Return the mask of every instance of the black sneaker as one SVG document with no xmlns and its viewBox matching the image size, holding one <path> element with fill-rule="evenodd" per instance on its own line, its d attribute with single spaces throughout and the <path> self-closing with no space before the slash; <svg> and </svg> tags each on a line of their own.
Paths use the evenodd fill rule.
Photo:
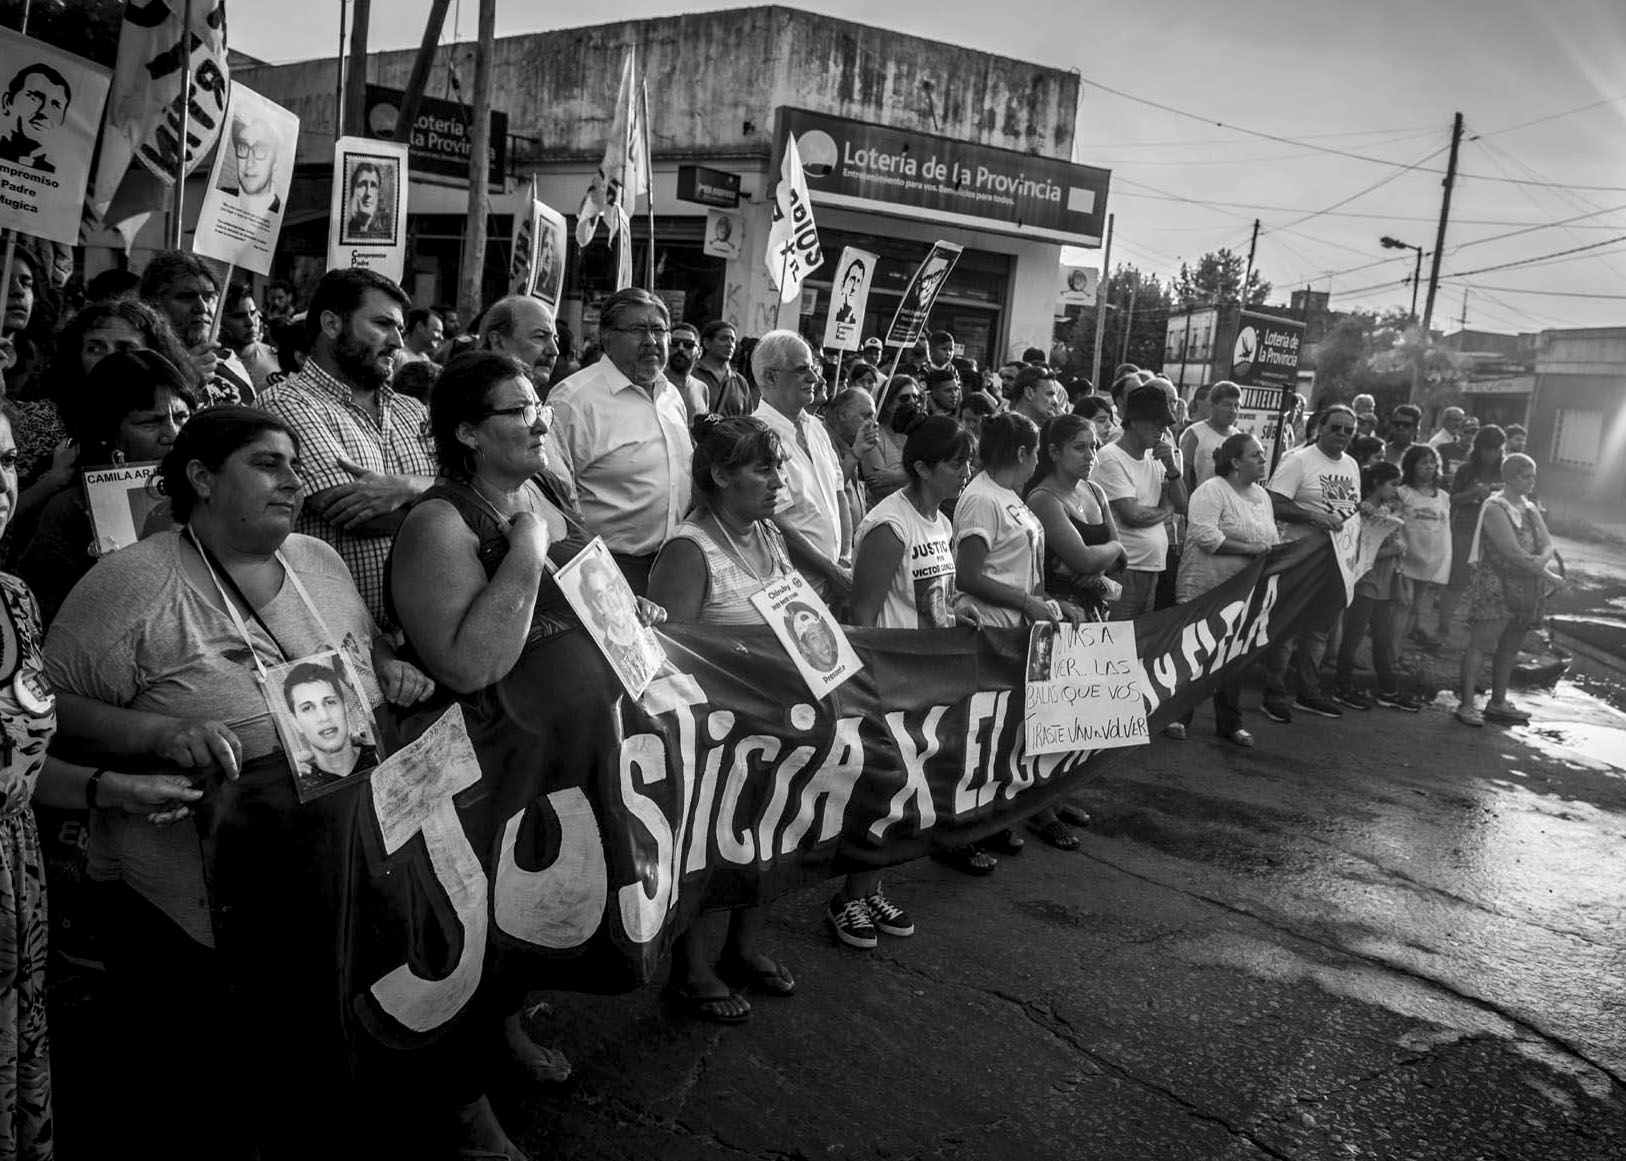
<svg viewBox="0 0 1626 1161">
<path fill-rule="evenodd" d="M 1336 703 L 1323 695 L 1309 695 L 1299 694 L 1294 701 L 1294 708 L 1320 716 L 1335 719 L 1342 717 L 1342 711 Z"/>
<path fill-rule="evenodd" d="M 1355 687 L 1349 686 L 1342 686 L 1337 689 L 1333 699 L 1340 705 L 1357 710 L 1366 711 L 1372 708 L 1373 702 L 1364 692 Z"/>
<path fill-rule="evenodd" d="M 1380 689 L 1373 696 L 1377 705 L 1388 708 L 1414 713 L 1419 712 L 1420 707 L 1410 695 L 1399 692 L 1384 691 Z"/>
<path fill-rule="evenodd" d="M 827 909 L 827 918 L 838 939 L 848 946 L 863 949 L 874 949 L 879 941 L 876 928 L 863 901 L 856 898 L 842 903 L 839 896 L 832 897 Z"/>
<path fill-rule="evenodd" d="M 878 888 L 863 899 L 863 905 L 867 911 L 872 925 L 882 933 L 896 937 L 906 937 L 914 934 L 915 926 L 907 913 L 888 899 Z"/>
<path fill-rule="evenodd" d="M 1261 708 L 1264 715 L 1273 721 L 1284 724 L 1292 724 L 1292 713 L 1290 707 L 1284 702 L 1267 699 L 1262 704 Z"/>
</svg>

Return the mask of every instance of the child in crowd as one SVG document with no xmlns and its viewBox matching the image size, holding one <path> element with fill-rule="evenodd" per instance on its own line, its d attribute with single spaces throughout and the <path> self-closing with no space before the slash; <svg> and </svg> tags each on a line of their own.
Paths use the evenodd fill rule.
<svg viewBox="0 0 1626 1161">
<path fill-rule="evenodd" d="M 1399 656 L 1408 637 L 1429 651 L 1439 648 L 1441 641 L 1421 627 L 1431 620 L 1438 591 L 1449 578 L 1452 559 L 1449 495 L 1439 485 L 1440 461 L 1433 446 L 1421 444 L 1408 447 L 1400 461 L 1401 482 L 1397 492 L 1405 524 L 1404 535 L 1405 551 L 1399 567 L 1394 613 L 1394 656 Z"/>
<path fill-rule="evenodd" d="M 1400 559 L 1405 551 L 1404 526 L 1395 528 L 1379 549 L 1372 568 L 1356 581 L 1354 600 L 1344 614 L 1342 640 L 1338 654 L 1335 699 L 1342 705 L 1359 710 L 1369 710 L 1374 704 L 1415 713 L 1421 706 L 1399 690 L 1393 663 L 1391 604 Z M 1361 513 L 1368 518 L 1399 515 L 1401 505 L 1398 490 L 1402 469 L 1382 460 L 1363 469 Z M 1376 676 L 1376 691 L 1370 696 L 1355 686 L 1352 679 L 1356 652 L 1371 627 L 1373 666 Z"/>
</svg>

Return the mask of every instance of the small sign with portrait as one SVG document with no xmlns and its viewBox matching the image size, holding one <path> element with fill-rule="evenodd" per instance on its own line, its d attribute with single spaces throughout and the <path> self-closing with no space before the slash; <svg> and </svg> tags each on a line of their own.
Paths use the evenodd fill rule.
<svg viewBox="0 0 1626 1161">
<path fill-rule="evenodd" d="M 378 764 L 381 758 L 377 726 L 354 667 L 341 650 L 329 650 L 267 669 L 265 695 L 302 804 L 361 780 Z"/>
<path fill-rule="evenodd" d="M 201 204 L 193 244 L 195 252 L 261 275 L 269 274 L 289 194 L 299 131 L 299 117 L 234 80 L 231 84 L 225 124 L 204 199 Z"/>
<path fill-rule="evenodd" d="M 82 472 L 85 493 L 93 534 L 92 554 L 99 557 L 134 543 L 149 529 L 149 521 L 158 520 L 163 528 L 171 525 L 165 517 L 168 509 L 167 499 L 159 490 L 157 476 L 158 462 L 123 464 Z"/>
<path fill-rule="evenodd" d="M 783 579 L 767 586 L 750 600 L 775 633 L 814 697 L 821 699 L 859 671 L 862 665 L 841 627 L 828 608 L 799 573 L 793 570 Z"/>
<path fill-rule="evenodd" d="M 665 661 L 665 653 L 657 637 L 639 620 L 637 599 L 601 538 L 597 538 L 555 574 L 556 583 L 634 700 L 639 697 Z"/>
<path fill-rule="evenodd" d="M 400 283 L 405 268 L 408 167 L 406 144 L 343 136 L 335 143 L 334 176 L 329 226 L 328 269 L 367 268 Z"/>
</svg>

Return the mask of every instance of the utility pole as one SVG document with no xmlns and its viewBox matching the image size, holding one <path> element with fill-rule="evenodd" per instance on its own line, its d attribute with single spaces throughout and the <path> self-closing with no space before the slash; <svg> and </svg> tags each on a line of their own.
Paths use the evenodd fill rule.
<svg viewBox="0 0 1626 1161">
<path fill-rule="evenodd" d="M 1245 272 L 1239 291 L 1239 306 L 1246 307 L 1248 298 L 1248 285 L 1251 280 L 1260 228 L 1260 220 L 1256 218 L 1253 223 L 1250 245 Z"/>
<path fill-rule="evenodd" d="M 1459 324 L 1459 332 L 1465 332 L 1469 292 L 1468 288 L 1464 287 L 1461 314 Z"/>
<path fill-rule="evenodd" d="M 1138 279 L 1131 283 L 1131 294 L 1126 318 L 1123 331 L 1120 354 L 1120 364 L 1128 362 L 1128 354 L 1133 323 L 1136 299 L 1138 292 Z M 1096 385 L 1099 392 L 1100 387 Z"/>
<path fill-rule="evenodd" d="M 363 135 L 365 128 L 365 98 L 370 11 L 370 0 L 353 0 L 353 11 L 350 28 L 349 58 L 344 87 L 343 122 L 345 134 L 353 136 Z"/>
<path fill-rule="evenodd" d="M 473 112 L 474 121 L 468 175 L 468 204 L 457 301 L 459 317 L 471 324 L 481 310 L 484 261 L 487 241 L 487 223 L 492 83 L 496 0 L 480 0 L 479 6 Z"/>
<path fill-rule="evenodd" d="M 1459 147 L 1464 130 L 1462 113 L 1455 113 L 1447 171 L 1443 181 L 1444 191 L 1436 241 L 1432 257 L 1430 282 L 1425 303 L 1421 336 L 1422 342 L 1427 343 L 1437 290 L 1458 158 Z"/>
<path fill-rule="evenodd" d="M 346 62 L 346 0 L 340 0 L 338 7 L 339 18 L 338 33 L 338 49 L 335 61 L 335 101 L 333 111 L 333 132 L 335 143 L 344 135 L 344 81 Z"/>
<path fill-rule="evenodd" d="M 424 31 L 404 92 L 394 136 L 397 141 L 410 142 L 410 132 L 418 113 L 437 46 L 441 37 L 445 19 L 452 0 L 433 0 Z"/>
<path fill-rule="evenodd" d="M 1091 384 L 1099 386 L 1100 380 L 1105 318 L 1107 306 L 1105 299 L 1110 280 L 1110 261 L 1115 215 L 1109 212 L 1105 245 L 1103 252 L 1101 276 L 1098 285 L 1095 305 L 1096 313 L 1092 363 Z"/>
</svg>

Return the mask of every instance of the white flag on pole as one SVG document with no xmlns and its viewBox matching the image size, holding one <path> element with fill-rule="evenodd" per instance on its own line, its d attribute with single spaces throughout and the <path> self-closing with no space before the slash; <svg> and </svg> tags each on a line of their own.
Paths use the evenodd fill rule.
<svg viewBox="0 0 1626 1161">
<path fill-rule="evenodd" d="M 611 240 L 636 206 L 637 197 L 649 189 L 649 168 L 639 110 L 634 53 L 630 48 L 627 53 L 604 157 L 578 210 L 577 244 L 584 247 L 591 241 L 600 219 L 605 218 Z"/>
<path fill-rule="evenodd" d="M 790 302 L 798 297 L 803 280 L 822 265 L 823 260 L 816 226 L 795 136 L 791 133 L 787 138 L 779 182 L 775 194 L 772 222 L 765 259 L 771 281 L 779 290 L 782 302 Z"/>
</svg>

